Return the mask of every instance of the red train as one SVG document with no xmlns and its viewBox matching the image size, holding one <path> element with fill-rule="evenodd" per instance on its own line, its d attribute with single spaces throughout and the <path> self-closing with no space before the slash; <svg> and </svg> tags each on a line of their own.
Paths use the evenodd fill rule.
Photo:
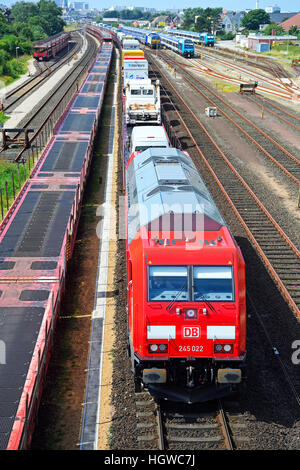
<svg viewBox="0 0 300 470">
<path fill-rule="evenodd" d="M 33 57 L 37 60 L 41 61 L 49 59 L 56 56 L 58 52 L 59 52 L 63 49 L 68 46 L 68 42 L 70 39 L 70 33 L 66 32 L 56 34 L 52 37 L 38 42 L 34 47 Z"/>
<path fill-rule="evenodd" d="M 243 381 L 245 375 L 246 333 L 245 267 L 242 254 L 191 159 L 189 155 L 174 148 L 149 148 L 141 153 L 133 153 L 126 166 L 127 271 L 127 303 L 129 332 L 128 347 L 134 373 L 136 391 L 144 388 L 159 398 L 190 403 L 205 401 L 229 394 Z"/>
</svg>

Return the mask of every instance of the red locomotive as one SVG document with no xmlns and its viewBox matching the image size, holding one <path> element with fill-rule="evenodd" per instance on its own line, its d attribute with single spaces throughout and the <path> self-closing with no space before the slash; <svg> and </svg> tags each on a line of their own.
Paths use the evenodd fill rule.
<svg viewBox="0 0 300 470">
<path fill-rule="evenodd" d="M 132 363 L 136 391 L 144 388 L 157 397 L 190 403 L 205 401 L 231 393 L 244 379 L 246 344 L 245 266 L 242 254 L 188 154 L 173 148 L 149 148 L 141 153 L 133 153 L 126 167 L 127 268 L 128 348 Z"/>
<path fill-rule="evenodd" d="M 41 61 L 49 59 L 56 56 L 58 52 L 59 52 L 63 49 L 68 46 L 68 42 L 70 39 L 70 33 L 64 32 L 56 35 L 52 37 L 38 42 L 34 47 L 33 57 L 37 60 Z"/>
</svg>

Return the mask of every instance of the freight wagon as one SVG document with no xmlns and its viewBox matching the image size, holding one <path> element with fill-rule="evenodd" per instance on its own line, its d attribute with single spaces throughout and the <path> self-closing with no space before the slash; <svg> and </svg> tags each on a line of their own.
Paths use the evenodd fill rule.
<svg viewBox="0 0 300 470">
<path fill-rule="evenodd" d="M 34 45 L 33 51 L 33 55 L 34 59 L 41 61 L 45 60 L 49 60 L 49 59 L 54 57 L 62 50 L 67 47 L 70 39 L 70 33 L 64 33 L 60 33 L 52 37 L 45 40 L 40 41 Z"/>
</svg>

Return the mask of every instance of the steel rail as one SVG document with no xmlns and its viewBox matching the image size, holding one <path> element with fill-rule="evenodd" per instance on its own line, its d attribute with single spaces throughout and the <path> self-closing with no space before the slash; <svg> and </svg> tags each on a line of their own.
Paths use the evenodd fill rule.
<svg viewBox="0 0 300 470">
<path fill-rule="evenodd" d="M 300 130 L 300 127 L 298 127 L 286 119 L 282 117 L 268 108 L 268 106 L 274 108 L 290 117 L 296 121 L 300 122 L 300 118 L 286 110 L 282 108 L 281 108 L 274 103 L 272 101 L 272 103 L 264 101 L 263 104 L 257 103 L 252 97 L 248 96 L 247 96 L 250 100 L 261 106 L 263 105 L 265 109 L 269 112 L 298 130 Z M 256 94 L 257 99 L 261 100 L 265 99 L 262 95 L 258 94 Z"/>
<path fill-rule="evenodd" d="M 295 183 L 299 186 L 300 184 L 300 180 L 296 177 L 288 170 L 272 155 L 237 123 L 211 99 L 192 82 L 192 81 L 185 77 L 186 81 L 199 93 L 209 102 L 217 108 L 223 116 L 227 119 L 261 151 L 277 166 Z M 186 70 L 183 71 L 190 76 L 226 106 L 240 118 L 244 121 L 280 150 L 282 152 L 297 165 L 298 165 L 300 169 L 300 161 L 295 157 L 288 151 L 277 142 L 260 129 L 253 123 L 244 116 L 219 96 L 205 84 L 195 77 L 189 72 Z M 181 68 L 180 64 L 178 62 L 174 61 L 177 65 Z M 165 59 L 167 63 L 170 61 Z"/>
<path fill-rule="evenodd" d="M 89 63 L 90 59 L 94 54 L 97 49 L 96 46 L 89 50 L 88 55 L 84 55 L 78 64 L 71 70 L 68 78 L 71 77 L 79 68 L 79 72 L 71 83 L 66 91 L 54 108 L 50 111 L 47 117 L 29 140 L 30 144 L 32 144 L 44 127 L 51 119 L 52 114 L 53 114 L 64 99 L 67 94 L 71 89 L 77 81 L 87 63 Z M 58 88 L 55 88 L 51 94 L 46 100 L 28 120 L 25 126 L 26 128 L 32 122 L 43 109 L 44 106 L 52 100 L 52 99 L 57 93 L 64 85 L 65 81 L 60 84 Z M 22 149 L 19 153 L 14 160 L 16 162 L 20 161 L 21 158 L 26 149 Z"/>
<path fill-rule="evenodd" d="M 288 384 L 291 390 L 297 404 L 300 409 L 300 396 L 295 387 L 293 382 L 288 373 L 287 368 L 280 356 L 280 353 L 275 346 L 274 346 L 267 328 L 265 325 L 261 316 L 257 310 L 254 302 L 251 296 L 247 290 L 247 297 L 249 300 L 252 307 L 265 335 L 266 339 L 269 344 L 270 348 L 273 352 L 279 362 L 279 365 Z"/>
<path fill-rule="evenodd" d="M 285 286 L 258 242 L 242 216 L 231 199 L 211 166 L 200 149 L 195 139 L 178 111 L 174 106 L 174 111 L 194 144 L 197 152 L 205 165 L 213 177 L 228 203 L 246 232 L 253 245 L 256 249 L 277 285 L 284 298 L 286 300 L 297 317 L 300 321 L 300 311 L 298 307 Z M 274 227 L 284 241 L 292 250 L 299 260 L 300 255 L 299 251 L 262 204 L 247 184 L 234 168 L 227 158 L 211 137 L 194 113 L 184 101 L 176 89 L 160 68 L 160 73 L 174 92 L 178 98 L 183 104 L 199 126 L 203 131 L 217 150 L 227 165 L 233 172 L 243 186 L 254 200 L 258 206 Z M 165 89 L 167 96 L 169 95 Z"/>
<path fill-rule="evenodd" d="M 160 403 L 157 403 L 156 410 L 156 415 L 158 431 L 158 444 L 159 450 L 165 450 L 165 445 L 163 429 L 162 416 L 161 407 Z"/>
<path fill-rule="evenodd" d="M 225 56 L 225 58 L 232 58 L 234 61 L 237 60 L 250 66 L 261 69 L 267 72 L 270 72 L 270 66 L 275 65 L 279 70 L 279 71 L 285 75 L 285 78 L 291 78 L 287 72 L 281 65 L 274 62 L 273 58 L 264 57 L 255 55 L 248 52 L 242 52 L 235 50 L 233 51 L 229 49 L 225 48 L 221 48 L 217 45 L 215 48 L 209 49 L 205 49 L 204 55 L 210 56 L 214 56 L 218 55 Z M 196 46 L 196 48 L 199 52 L 204 50 L 200 46 Z"/>
<path fill-rule="evenodd" d="M 268 69 L 262 69 L 269 73 L 271 73 L 277 75 L 277 77 L 275 77 L 275 82 L 274 84 L 274 79 L 261 73 L 256 73 L 260 79 L 280 88 L 282 88 L 289 92 L 291 92 L 289 85 L 288 85 L 283 82 L 282 83 L 282 78 L 286 78 L 290 80 L 291 82 L 291 78 L 287 76 L 283 77 L 279 77 L 278 73 L 275 69 L 276 66 L 270 62 Z M 226 61 L 224 58 L 219 58 L 213 57 L 222 64 L 226 66 L 229 66 L 241 72 L 246 73 L 248 72 L 251 75 L 256 75 L 253 71 L 240 67 L 239 66 Z M 202 53 L 202 55 L 209 57 L 209 55 L 204 53 Z M 254 63 L 252 66 L 255 67 Z"/>
<path fill-rule="evenodd" d="M 222 431 L 224 438 L 225 446 L 227 450 L 235 450 L 235 448 L 233 440 L 228 424 L 226 416 L 221 400 L 219 398 L 218 403 L 219 413 L 218 418 L 220 422 Z"/>
</svg>

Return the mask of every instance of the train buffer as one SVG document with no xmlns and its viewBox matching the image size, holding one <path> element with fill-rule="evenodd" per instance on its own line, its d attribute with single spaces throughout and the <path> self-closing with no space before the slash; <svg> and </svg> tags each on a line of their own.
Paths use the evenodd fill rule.
<svg viewBox="0 0 300 470">
<path fill-rule="evenodd" d="M 258 85 L 258 82 L 256 81 L 253 83 L 244 83 L 240 84 L 240 88 L 239 93 L 241 94 L 248 93 L 255 94 L 255 90 Z"/>
<path fill-rule="evenodd" d="M 31 147 L 31 145 L 29 139 L 29 134 L 30 132 L 34 132 L 34 129 L 22 128 L 2 128 L 2 150 L 8 149 L 7 148 L 11 145 L 20 145 L 27 149 Z M 8 133 L 12 133 L 16 134 L 13 137 L 9 135 L 8 134 Z M 24 131 L 24 138 L 20 137 L 20 136 Z"/>
</svg>

